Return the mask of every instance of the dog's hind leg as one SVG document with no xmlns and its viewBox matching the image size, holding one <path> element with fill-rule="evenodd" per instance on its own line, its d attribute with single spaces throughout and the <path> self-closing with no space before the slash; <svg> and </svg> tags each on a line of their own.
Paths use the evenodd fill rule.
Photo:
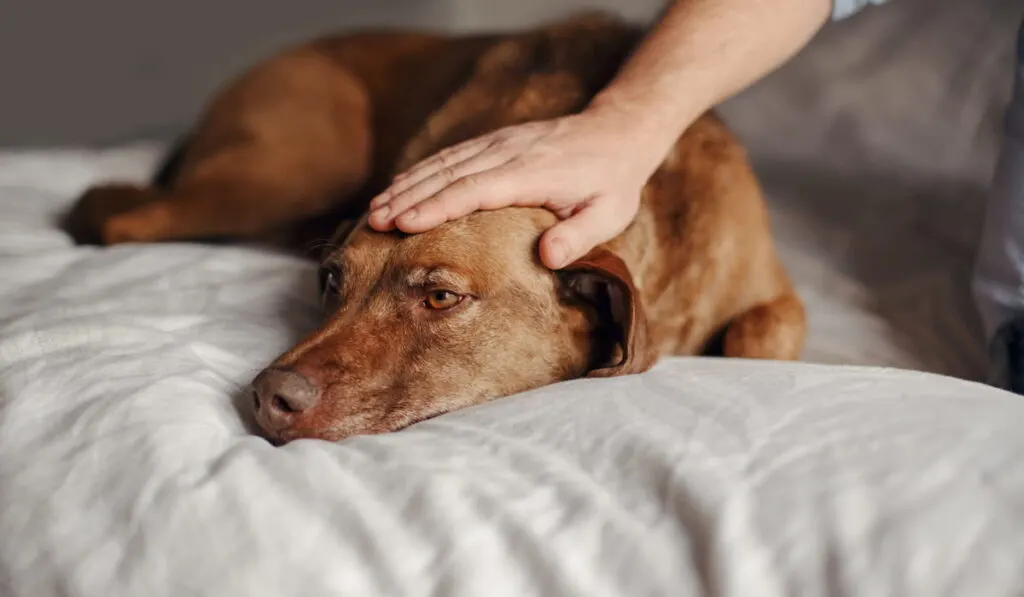
<svg viewBox="0 0 1024 597">
<path fill-rule="evenodd" d="M 779 360 L 795 360 L 800 357 L 806 334 L 806 317 L 804 307 L 798 296 L 794 292 L 789 291 L 767 302 L 759 304 L 738 315 L 730 322 L 725 331 L 722 348 L 723 355 L 727 357 Z"/>
<path fill-rule="evenodd" d="M 339 200 L 357 191 L 363 182 L 359 176 L 352 176 L 347 180 L 333 173 L 318 172 L 307 164 L 291 164 L 279 159 L 267 159 L 260 147 L 251 151 L 241 150 L 226 152 L 199 165 L 200 172 L 185 175 L 168 189 L 120 184 L 107 184 L 91 188 L 82 195 L 66 221 L 67 228 L 78 241 L 108 245 L 121 243 L 213 239 L 254 239 L 286 229 L 300 221 L 326 212 Z"/>
<path fill-rule="evenodd" d="M 259 239 L 336 208 L 364 185 L 370 173 L 372 142 L 370 101 L 361 83 L 344 69 L 313 52 L 297 51 L 262 64 L 230 87 L 213 102 L 177 161 L 177 171 L 156 186 L 102 185 L 87 189 L 66 219 L 65 225 L 77 241 L 103 244 L 211 239 Z"/>
</svg>

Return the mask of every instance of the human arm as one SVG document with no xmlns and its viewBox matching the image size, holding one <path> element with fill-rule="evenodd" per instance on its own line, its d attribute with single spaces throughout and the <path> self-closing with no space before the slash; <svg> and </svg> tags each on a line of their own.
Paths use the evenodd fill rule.
<svg viewBox="0 0 1024 597">
<path fill-rule="evenodd" d="M 548 267 L 560 268 L 622 231 L 635 216 L 642 187 L 684 129 L 709 108 L 758 80 L 800 51 L 831 14 L 832 0 L 675 0 L 611 83 L 579 114 L 507 128 L 454 146 L 413 166 L 372 202 L 371 226 L 383 230 L 395 227 L 407 232 L 420 232 L 479 209 L 495 209 L 510 205 L 546 206 L 562 218 L 541 240 L 541 258 Z"/>
</svg>

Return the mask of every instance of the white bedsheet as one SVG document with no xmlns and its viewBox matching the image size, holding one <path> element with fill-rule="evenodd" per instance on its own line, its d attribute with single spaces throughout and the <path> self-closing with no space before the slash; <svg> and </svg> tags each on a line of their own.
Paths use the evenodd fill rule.
<svg viewBox="0 0 1024 597">
<path fill-rule="evenodd" d="M 88 596 L 441 595 L 447 596 L 754 595 L 1012 595 L 1024 586 L 1024 400 L 970 382 L 897 370 L 731 361 L 668 360 L 647 376 L 564 384 L 436 419 L 391 436 L 358 438 L 335 445 L 305 440 L 277 450 L 248 432 L 246 381 L 317 319 L 312 265 L 270 252 L 250 248 L 170 245 L 100 249 L 73 248 L 52 222 L 72 191 L 99 171 L 141 176 L 158 151 L 145 145 L 101 154 L 72 152 L 6 156 L 0 169 L 0 510 L 0 595 L 7 597 Z M 852 346 L 888 346 L 888 336 L 857 301 L 799 270 L 834 327 L 814 330 L 811 346 L 835 346 L 821 361 L 857 355 Z M 827 341 L 843 325 L 852 337 Z"/>
<path fill-rule="evenodd" d="M 107 596 L 442 595 L 446 596 L 773 595 L 1010 596 L 1024 586 L 1024 400 L 970 382 L 896 370 L 705 360 L 669 360 L 644 376 L 563 384 L 428 421 L 395 435 L 357 438 L 338 444 L 304 440 L 279 449 L 250 434 L 237 406 L 250 400 L 244 385 L 256 369 L 316 319 L 310 268 L 290 259 L 250 249 L 169 246 L 73 250 L 48 220 L 58 196 L 8 186 L 0 194 L 0 269 L 0 596 Z"/>
<path fill-rule="evenodd" d="M 979 194 L 994 148 L 998 76 L 958 87 L 884 85 L 893 74 L 868 50 L 838 68 L 820 54 L 842 50 L 847 38 L 838 34 L 773 80 L 725 107 L 748 143 L 770 194 L 779 242 L 809 308 L 812 326 L 805 359 L 845 366 L 669 359 L 645 376 L 566 383 L 438 418 L 399 433 L 332 444 L 307 440 L 276 449 L 248 432 L 246 383 L 258 369 L 316 322 L 313 266 L 261 249 L 188 245 L 76 249 L 54 226 L 54 217 L 85 184 L 103 177 L 145 178 L 161 147 L 145 143 L 109 151 L 0 152 L 0 597 L 209 595 L 218 597 L 295 595 L 582 596 L 1011 596 L 1024 591 L 1024 400 L 977 384 L 927 373 L 849 365 L 877 365 L 977 377 L 983 361 L 965 285 Z M 1008 65 L 1006 52 L 992 58 L 963 39 L 1009 41 L 1013 23 L 934 0 L 941 10 L 886 51 L 906 71 L 927 45 L 953 48 L 931 69 L 910 69 L 922 82 L 954 74 L 961 59 L 994 73 Z M 881 44 L 888 22 L 870 18 L 848 25 Z M 856 110 L 843 102 L 860 84 L 873 86 L 872 102 Z M 846 73 L 839 90 L 819 87 L 823 79 Z M 900 101 L 896 90 L 910 88 L 915 101 Z M 970 127 L 948 124 L 954 110 Z"/>
</svg>

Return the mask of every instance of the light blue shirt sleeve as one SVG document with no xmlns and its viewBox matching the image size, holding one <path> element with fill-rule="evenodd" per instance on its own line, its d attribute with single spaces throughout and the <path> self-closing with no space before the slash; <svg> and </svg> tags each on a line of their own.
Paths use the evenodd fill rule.
<svg viewBox="0 0 1024 597">
<path fill-rule="evenodd" d="M 874 5 L 883 4 L 888 0 L 833 0 L 832 20 L 837 21 L 853 15 L 869 5 Z"/>
</svg>

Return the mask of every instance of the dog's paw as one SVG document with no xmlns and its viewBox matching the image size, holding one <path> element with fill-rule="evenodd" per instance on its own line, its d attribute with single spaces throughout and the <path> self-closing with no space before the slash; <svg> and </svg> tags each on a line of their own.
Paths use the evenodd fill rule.
<svg viewBox="0 0 1024 597">
<path fill-rule="evenodd" d="M 62 219 L 62 227 L 77 244 L 108 245 L 132 241 L 131 230 L 124 230 L 123 216 L 142 206 L 152 202 L 158 198 L 157 192 L 149 188 L 125 184 L 107 184 L 91 187 L 82 194 L 72 208 Z"/>
</svg>

